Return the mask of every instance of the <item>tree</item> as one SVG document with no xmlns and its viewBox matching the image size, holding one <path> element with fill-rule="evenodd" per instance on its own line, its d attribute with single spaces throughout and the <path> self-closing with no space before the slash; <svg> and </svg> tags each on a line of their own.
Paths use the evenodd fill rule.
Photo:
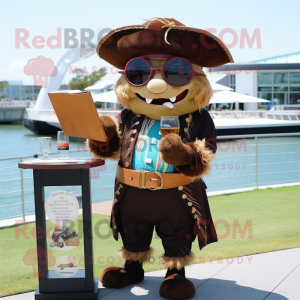
<svg viewBox="0 0 300 300">
<path fill-rule="evenodd" d="M 7 81 L 0 81 L 0 87 L 1 95 L 3 93 L 3 90 L 6 86 L 7 88 L 8 82 Z M 0 96 L 4 98 L 6 97 L 6 95 L 2 95 Z"/>
<path fill-rule="evenodd" d="M 84 70 L 80 69 L 76 69 L 75 71 L 77 75 L 76 76 L 76 77 L 72 79 L 69 83 L 69 88 L 73 90 L 76 89 L 82 90 L 89 86 L 93 85 L 96 82 L 106 75 L 106 68 L 102 68 L 97 71 L 92 73 L 89 75 L 84 75 Z"/>
</svg>

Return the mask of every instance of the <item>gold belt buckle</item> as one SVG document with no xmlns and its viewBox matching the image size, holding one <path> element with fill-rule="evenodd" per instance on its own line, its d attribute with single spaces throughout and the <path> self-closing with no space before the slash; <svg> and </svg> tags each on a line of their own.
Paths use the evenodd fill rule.
<svg viewBox="0 0 300 300">
<path fill-rule="evenodd" d="M 142 170 L 143 171 L 140 171 L 141 176 L 141 180 L 139 186 L 140 189 L 147 189 L 145 186 L 145 174 L 146 172 Z M 161 173 L 157 172 L 154 173 L 159 177 L 160 177 L 161 181 L 161 185 L 157 187 L 153 188 L 147 188 L 150 190 L 154 191 L 155 190 L 159 190 L 163 188 L 163 178 Z"/>
<path fill-rule="evenodd" d="M 145 171 L 140 171 L 141 176 L 141 180 L 139 186 L 139 188 L 144 189 L 145 189 Z"/>
<path fill-rule="evenodd" d="M 155 191 L 153 190 L 159 190 L 163 188 L 163 178 L 161 173 L 157 172 L 154 173 L 159 177 L 160 177 L 161 181 L 161 185 L 157 187 L 153 188 L 149 188 L 149 190 Z"/>
</svg>

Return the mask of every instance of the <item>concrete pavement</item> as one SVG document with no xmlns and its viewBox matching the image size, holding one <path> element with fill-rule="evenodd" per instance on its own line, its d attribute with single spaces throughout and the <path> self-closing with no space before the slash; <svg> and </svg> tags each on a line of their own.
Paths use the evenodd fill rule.
<svg viewBox="0 0 300 300">
<path fill-rule="evenodd" d="M 300 300 L 300 248 L 284 250 L 248 256 L 232 259 L 227 259 L 200 264 L 192 265 L 186 268 L 186 275 L 194 284 L 196 288 L 196 296 L 192 299 L 216 300 Z M 165 270 L 161 271 L 156 271 L 147 273 L 144 282 L 117 290 L 115 289 L 104 288 L 100 283 L 98 293 L 98 300 L 131 300 L 138 297 L 141 300 L 162 300 L 158 293 L 161 282 L 165 274 Z M 5 297 L 5 300 L 34 300 L 34 292 Z"/>
</svg>

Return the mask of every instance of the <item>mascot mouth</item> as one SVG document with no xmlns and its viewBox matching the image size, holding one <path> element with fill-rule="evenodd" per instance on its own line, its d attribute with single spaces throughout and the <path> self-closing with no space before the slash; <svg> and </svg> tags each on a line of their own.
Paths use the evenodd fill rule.
<svg viewBox="0 0 300 300">
<path fill-rule="evenodd" d="M 149 104 L 160 105 L 164 105 L 171 109 L 173 108 L 173 103 L 176 103 L 184 99 L 186 96 L 188 92 L 188 88 L 187 90 L 185 90 L 181 93 L 174 97 L 170 98 L 157 98 L 151 99 L 145 98 L 140 95 L 137 92 L 136 94 L 138 98 L 148 103 Z"/>
</svg>

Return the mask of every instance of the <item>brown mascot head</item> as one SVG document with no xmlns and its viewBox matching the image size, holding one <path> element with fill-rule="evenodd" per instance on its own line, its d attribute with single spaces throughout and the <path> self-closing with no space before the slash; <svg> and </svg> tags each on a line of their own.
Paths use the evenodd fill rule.
<svg viewBox="0 0 300 300">
<path fill-rule="evenodd" d="M 163 18 L 155 18 L 141 25 L 136 25 L 121 27 L 110 32 L 98 43 L 97 52 L 100 57 L 121 70 L 121 76 L 115 85 L 115 91 L 118 97 L 118 101 L 135 113 L 146 115 L 151 118 L 159 120 L 163 116 L 178 116 L 192 112 L 202 108 L 208 104 L 212 94 L 210 85 L 201 67 L 214 67 L 233 61 L 231 54 L 223 43 L 215 36 L 203 30 L 187 27 L 175 19 Z"/>
</svg>

